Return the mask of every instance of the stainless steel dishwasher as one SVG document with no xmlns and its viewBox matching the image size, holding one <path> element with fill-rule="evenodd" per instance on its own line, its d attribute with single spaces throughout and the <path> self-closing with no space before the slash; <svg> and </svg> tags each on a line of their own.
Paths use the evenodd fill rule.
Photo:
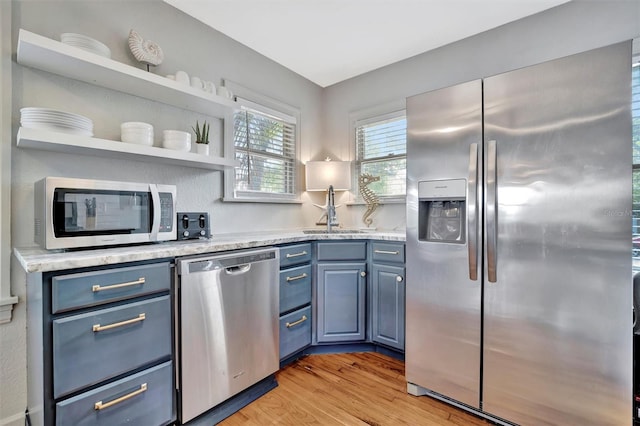
<svg viewBox="0 0 640 426">
<path fill-rule="evenodd" d="M 279 367 L 279 325 L 278 321 L 279 289 L 279 250 L 274 248 L 232 252 L 227 254 L 185 258 L 177 260 L 180 283 L 178 295 L 179 316 L 180 368 L 181 422 L 185 423 L 277 371 Z"/>
</svg>

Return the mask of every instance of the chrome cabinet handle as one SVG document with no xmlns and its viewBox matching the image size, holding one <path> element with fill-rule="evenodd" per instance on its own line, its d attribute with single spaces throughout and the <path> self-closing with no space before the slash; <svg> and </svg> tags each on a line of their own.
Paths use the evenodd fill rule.
<svg viewBox="0 0 640 426">
<path fill-rule="evenodd" d="M 295 326 L 304 322 L 308 319 L 306 315 L 303 315 L 300 319 L 291 323 L 288 322 L 285 324 L 287 328 L 290 328 Z"/>
<path fill-rule="evenodd" d="M 142 277 L 138 279 L 138 280 L 111 285 L 105 286 L 103 287 L 99 285 L 93 285 L 92 287 L 92 291 L 95 292 L 99 292 L 101 291 L 117 289 L 130 286 L 145 284 L 145 279 L 146 278 Z"/>
<path fill-rule="evenodd" d="M 135 323 L 142 321 L 146 319 L 146 313 L 141 313 L 136 317 L 128 320 L 103 326 L 99 324 L 95 324 L 92 328 L 93 332 L 98 332 L 107 330 L 127 325 Z"/>
<path fill-rule="evenodd" d="M 306 278 L 308 276 L 306 273 L 302 273 L 302 274 L 295 276 L 291 276 L 293 277 L 288 276 L 286 277 L 286 281 L 289 282 L 298 280 Z"/>
<path fill-rule="evenodd" d="M 496 141 L 492 140 L 488 142 L 487 165 L 487 175 L 486 184 L 487 188 L 486 195 L 486 224 L 487 234 L 486 238 L 487 250 L 487 255 L 488 281 L 494 283 L 497 281 L 497 223 L 497 154 Z"/>
<path fill-rule="evenodd" d="M 374 250 L 374 253 L 379 254 L 397 255 L 401 254 L 400 253 L 399 251 L 393 251 L 377 250 L 378 249 Z"/>
<path fill-rule="evenodd" d="M 361 273 L 360 271 L 360 276 L 362 277 L 366 277 L 366 273 L 367 272 L 363 271 Z"/>
<path fill-rule="evenodd" d="M 130 393 L 106 403 L 99 401 L 94 404 L 94 410 L 100 410 L 105 409 L 125 401 L 131 398 L 147 391 L 147 383 L 143 383 L 140 388 Z"/>
<path fill-rule="evenodd" d="M 403 277 L 401 276 L 397 276 L 396 279 L 397 282 L 400 283 L 403 281 Z"/>
<path fill-rule="evenodd" d="M 468 206 L 467 225 L 468 244 L 469 278 L 475 281 L 477 280 L 478 264 L 478 249 L 477 251 L 478 224 L 478 144 L 473 142 L 470 146 L 469 163 L 469 172 L 467 190 L 467 202 Z"/>
<path fill-rule="evenodd" d="M 303 251 L 301 252 L 292 254 L 288 253 L 286 254 L 286 258 L 292 258 L 306 255 L 308 254 L 307 251 Z"/>
</svg>

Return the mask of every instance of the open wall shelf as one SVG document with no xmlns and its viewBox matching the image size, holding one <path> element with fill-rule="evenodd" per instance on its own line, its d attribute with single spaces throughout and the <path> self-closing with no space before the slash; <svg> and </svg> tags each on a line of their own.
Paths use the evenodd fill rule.
<svg viewBox="0 0 640 426">
<path fill-rule="evenodd" d="M 22 127 L 18 130 L 17 141 L 17 146 L 24 148 L 30 148 L 64 153 L 106 157 L 120 159 L 150 162 L 215 170 L 222 170 L 228 167 L 235 167 L 240 164 L 235 160 L 222 157 L 207 156 L 189 152 L 178 151 L 157 147 L 134 144 L 57 132 Z"/>
<path fill-rule="evenodd" d="M 143 70 L 63 43 L 25 30 L 20 28 L 17 50 L 17 63 L 92 84 L 130 94 L 223 119 L 227 113 L 237 106 L 236 102 Z"/>
</svg>

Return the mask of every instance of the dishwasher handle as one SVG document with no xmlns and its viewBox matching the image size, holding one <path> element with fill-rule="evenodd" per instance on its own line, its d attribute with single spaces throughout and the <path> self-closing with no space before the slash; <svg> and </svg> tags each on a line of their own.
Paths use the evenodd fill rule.
<svg viewBox="0 0 640 426">
<path fill-rule="evenodd" d="M 239 265 L 225 268 L 225 273 L 229 275 L 241 275 L 248 272 L 251 268 L 251 264 L 242 264 L 244 265 Z"/>
</svg>

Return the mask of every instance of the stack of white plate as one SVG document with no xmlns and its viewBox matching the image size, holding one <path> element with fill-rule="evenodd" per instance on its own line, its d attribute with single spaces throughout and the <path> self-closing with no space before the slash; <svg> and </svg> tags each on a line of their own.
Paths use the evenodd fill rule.
<svg viewBox="0 0 640 426">
<path fill-rule="evenodd" d="M 89 37 L 81 34 L 69 33 L 63 33 L 60 37 L 62 43 L 82 49 L 99 55 L 107 58 L 111 58 L 111 53 L 109 48 L 105 45 L 99 41 Z"/>
<path fill-rule="evenodd" d="M 78 135 L 93 136 L 93 123 L 91 119 L 77 114 L 45 108 L 33 107 L 26 107 L 21 109 L 21 125 L 27 128 L 42 129 Z"/>
<path fill-rule="evenodd" d="M 153 146 L 154 134 L 153 127 L 151 124 L 140 122 L 126 122 L 121 124 L 121 139 L 123 142 Z"/>
</svg>

